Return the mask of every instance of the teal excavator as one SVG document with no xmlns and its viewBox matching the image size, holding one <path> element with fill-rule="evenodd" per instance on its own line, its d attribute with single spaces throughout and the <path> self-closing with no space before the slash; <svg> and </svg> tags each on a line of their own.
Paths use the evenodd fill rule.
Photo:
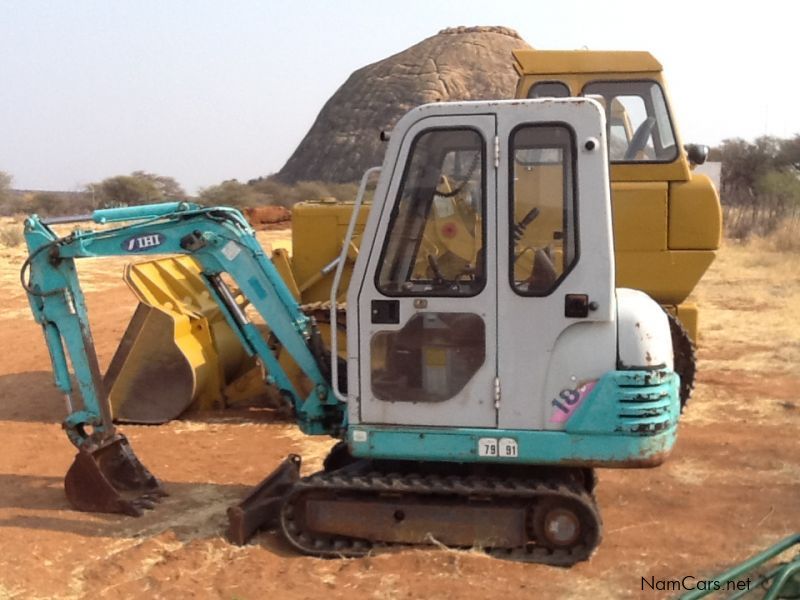
<svg viewBox="0 0 800 600">
<path fill-rule="evenodd" d="M 602 525 L 594 494 L 594 467 L 652 467 L 664 461 L 676 439 L 680 408 L 668 318 L 660 306 L 642 292 L 615 287 L 605 116 L 596 100 L 574 98 L 433 104 L 414 108 L 399 122 L 391 138 L 347 293 L 346 355 L 340 358 L 336 327 L 329 345 L 323 343 L 314 319 L 303 313 L 239 211 L 176 203 L 99 210 L 82 218 L 108 227 L 100 229 L 77 228 L 61 237 L 53 224 L 32 215 L 24 224 L 29 253 L 21 274 L 35 319 L 43 328 L 57 384 L 67 399 L 64 429 L 79 452 L 65 479 L 66 496 L 76 509 L 140 515 L 166 493 L 163 485 L 139 460 L 112 420 L 75 265 L 83 257 L 188 255 L 198 264 L 207 292 L 247 353 L 257 358 L 304 433 L 339 439 L 320 472 L 300 478 L 300 457 L 291 455 L 230 512 L 229 538 L 242 544 L 260 527 L 275 527 L 300 552 L 320 556 L 359 556 L 381 546 L 437 542 L 456 547 L 479 547 L 496 556 L 564 566 L 588 558 L 601 540 Z M 474 258 L 456 270 L 442 265 L 442 250 L 427 234 L 430 224 L 453 207 L 453 189 L 475 215 Z M 346 256 L 371 170 L 364 175 L 332 291 L 335 300 Z M 298 387 L 282 367 L 278 352 L 291 356 L 307 384 Z M 270 327 L 269 340 L 254 321 L 252 310 Z M 529 185 L 537 172 L 543 185 Z M 152 389 L 170 382 L 151 381 Z"/>
</svg>

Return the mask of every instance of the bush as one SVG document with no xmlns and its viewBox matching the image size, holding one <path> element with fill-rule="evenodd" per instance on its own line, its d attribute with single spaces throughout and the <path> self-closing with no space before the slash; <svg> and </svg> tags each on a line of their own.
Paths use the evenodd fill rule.
<svg viewBox="0 0 800 600">
<path fill-rule="evenodd" d="M 203 204 L 210 205 L 231 206 L 240 208 L 264 205 L 274 205 L 290 209 L 296 202 L 319 200 L 330 198 L 342 201 L 354 200 L 358 189 L 357 184 L 339 184 L 316 181 L 303 181 L 293 185 L 284 184 L 270 177 L 251 180 L 244 184 L 236 180 L 229 180 L 217 185 L 203 189 L 198 200 Z"/>
<path fill-rule="evenodd" d="M 18 214 L 24 214 L 28 212 L 28 204 L 21 195 L 9 194 L 0 203 L 0 216 L 12 216 Z"/>
<path fill-rule="evenodd" d="M 270 199 L 267 195 L 255 190 L 250 186 L 239 182 L 236 180 L 228 180 L 217 185 L 206 188 L 200 191 L 198 200 L 201 204 L 215 206 L 228 206 L 238 208 L 242 208 L 266 204 L 271 204 Z"/>
<path fill-rule="evenodd" d="M 61 214 L 64 210 L 65 203 L 62 197 L 58 193 L 48 192 L 37 192 L 31 199 L 27 207 L 28 211 L 41 215 L 48 215 Z"/>
<path fill-rule="evenodd" d="M 86 192 L 95 198 L 95 204 L 100 207 L 129 206 L 175 200 L 181 200 L 186 199 L 186 194 L 177 182 L 172 178 L 142 171 L 135 171 L 129 175 L 121 175 L 107 178 L 100 182 L 89 184 Z"/>
<path fill-rule="evenodd" d="M 23 243 L 24 239 L 21 226 L 17 224 L 11 224 L 0 227 L 0 245 L 7 248 L 12 248 L 20 245 Z"/>
<path fill-rule="evenodd" d="M 721 197 L 726 235 L 732 239 L 745 240 L 752 236 L 768 237 L 787 221 L 796 221 L 800 216 L 800 182 L 795 174 L 790 172 L 769 171 L 757 181 L 755 188 L 745 188 L 741 186 L 728 186 L 724 189 Z"/>
<path fill-rule="evenodd" d="M 740 139 L 725 140 L 715 152 L 715 156 L 722 162 L 720 197 L 724 210 L 727 237 L 746 241 L 750 236 L 769 237 L 773 234 L 784 237 L 790 235 L 778 230 L 787 228 L 786 222 L 795 223 L 800 216 L 800 134 L 789 140 L 763 136 L 751 142 Z"/>
</svg>

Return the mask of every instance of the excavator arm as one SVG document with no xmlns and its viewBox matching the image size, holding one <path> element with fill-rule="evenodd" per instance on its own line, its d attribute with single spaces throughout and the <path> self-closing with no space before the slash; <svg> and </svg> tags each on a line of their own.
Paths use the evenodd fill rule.
<svg viewBox="0 0 800 600">
<path fill-rule="evenodd" d="M 77 229 L 60 238 L 47 222 L 34 215 L 25 221 L 25 234 L 29 255 L 20 274 L 36 321 L 42 325 L 51 359 L 56 384 L 65 395 L 67 415 L 63 425 L 70 440 L 80 451 L 65 481 L 66 494 L 76 508 L 135 514 L 163 491 L 157 480 L 139 463 L 125 438 L 115 430 L 96 355 L 83 294 L 74 262 L 78 258 L 167 254 L 190 255 L 201 266 L 203 282 L 248 354 L 256 356 L 267 370 L 269 383 L 273 383 L 295 410 L 299 427 L 306 433 L 338 436 L 345 426 L 346 411 L 329 386 L 330 372 L 316 326 L 302 311 L 255 238 L 253 231 L 240 212 L 230 208 L 206 208 L 181 202 L 102 210 L 59 222 L 92 221 L 99 224 L 123 223 L 106 230 Z M 305 397 L 299 394 L 261 333 L 237 303 L 223 275 L 229 276 L 312 384 L 310 393 Z M 67 356 L 80 394 L 81 404 L 76 403 Z M 145 492 L 131 499 L 123 497 L 123 490 Z M 96 498 L 105 498 L 97 508 Z"/>
</svg>

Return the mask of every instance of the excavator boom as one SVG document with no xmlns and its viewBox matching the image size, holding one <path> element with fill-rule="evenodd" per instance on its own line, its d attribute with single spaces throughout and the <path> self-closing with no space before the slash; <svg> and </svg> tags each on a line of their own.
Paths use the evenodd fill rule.
<svg viewBox="0 0 800 600">
<path fill-rule="evenodd" d="M 203 208 L 189 203 L 178 202 L 147 206 L 98 210 L 88 217 L 96 223 L 129 222 L 122 226 L 96 231 L 78 229 L 60 238 L 46 222 L 33 215 L 25 221 L 25 235 L 30 255 L 23 265 L 22 280 L 36 321 L 42 325 L 52 362 L 56 384 L 65 395 L 67 415 L 63 424 L 68 436 L 79 452 L 65 482 L 68 498 L 77 509 L 137 514 L 163 492 L 161 485 L 138 460 L 126 439 L 116 430 L 93 342 L 85 303 L 75 267 L 76 258 L 178 254 L 190 255 L 200 267 L 200 276 L 212 298 L 248 355 L 256 356 L 268 370 L 269 378 L 295 411 L 300 429 L 309 434 L 336 434 L 345 426 L 343 406 L 330 389 L 327 361 L 323 360 L 313 322 L 303 314 L 256 240 L 252 229 L 238 211 L 228 208 Z M 256 310 L 311 383 L 312 391 L 305 397 L 298 392 L 258 329 L 238 303 L 223 275 L 228 276 L 246 297 L 256 299 Z M 76 403 L 66 357 L 73 367 L 81 401 Z M 168 386 L 169 381 L 155 381 L 153 387 Z M 129 491 L 140 492 L 131 500 Z"/>
</svg>

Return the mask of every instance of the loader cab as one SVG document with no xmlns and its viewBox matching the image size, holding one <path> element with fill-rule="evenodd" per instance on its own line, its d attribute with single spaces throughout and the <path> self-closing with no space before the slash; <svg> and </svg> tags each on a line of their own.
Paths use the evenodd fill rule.
<svg viewBox="0 0 800 600">
<path fill-rule="evenodd" d="M 713 260 L 721 238 L 721 211 L 718 194 L 708 178 L 693 171 L 694 166 L 682 144 L 670 102 L 661 64 L 650 53 L 629 51 L 558 51 L 514 50 L 515 68 L 519 76 L 516 98 L 557 98 L 580 96 L 593 98 L 601 104 L 606 116 L 616 247 L 617 285 L 645 291 L 679 318 L 691 338 L 697 340 L 697 307 L 686 299 Z"/>
<path fill-rule="evenodd" d="M 427 105 L 411 111 L 394 129 L 363 238 L 374 242 L 363 246 L 356 263 L 348 296 L 348 337 L 349 422 L 382 426 L 514 427 L 529 430 L 558 429 L 564 425 L 552 418 L 551 397 L 595 378 L 615 367 L 613 256 L 604 117 L 600 103 L 585 98 L 555 101 L 512 101 Z M 463 240 L 459 248 L 444 241 Z"/>
</svg>

